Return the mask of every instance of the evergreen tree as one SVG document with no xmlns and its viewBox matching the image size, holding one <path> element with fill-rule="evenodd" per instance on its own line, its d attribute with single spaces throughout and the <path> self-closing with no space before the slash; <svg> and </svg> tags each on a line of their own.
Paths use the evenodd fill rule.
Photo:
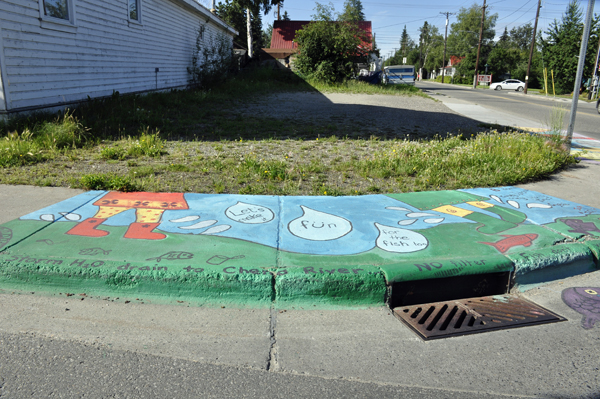
<svg viewBox="0 0 600 399">
<path fill-rule="evenodd" d="M 511 39 L 506 26 L 502 35 L 501 35 L 496 44 L 497 47 L 500 47 L 506 49 L 510 47 L 511 47 Z"/>
<path fill-rule="evenodd" d="M 365 17 L 362 4 L 360 0 L 346 0 L 344 3 L 344 11 L 338 16 L 338 20 L 341 21 L 353 22 L 364 21 Z"/>
<path fill-rule="evenodd" d="M 262 31 L 262 37 L 263 47 L 266 48 L 270 48 L 272 35 L 273 31 L 273 26 L 272 24 L 268 24 L 266 29 Z"/>
<path fill-rule="evenodd" d="M 560 21 L 554 20 L 545 33 L 545 37 L 540 38 L 543 56 L 549 70 L 554 72 L 556 92 L 562 94 L 572 92 L 574 87 L 578 61 L 578 56 L 580 49 L 583 30 L 583 17 L 582 12 L 576 0 L 572 0 L 568 5 L 565 14 L 563 14 Z M 596 46 L 598 39 L 598 17 L 596 17 L 590 30 L 590 37 L 585 61 L 584 76 L 591 76 L 594 60 L 595 62 Z"/>
<path fill-rule="evenodd" d="M 414 43 L 408 34 L 407 31 L 406 25 L 405 24 L 400 40 L 400 53 L 402 57 L 406 57 L 411 49 L 414 48 Z"/>
<path fill-rule="evenodd" d="M 291 19 L 288 13 L 286 12 L 288 11 L 285 11 L 282 17 L 282 20 L 286 21 L 290 21 Z"/>
</svg>

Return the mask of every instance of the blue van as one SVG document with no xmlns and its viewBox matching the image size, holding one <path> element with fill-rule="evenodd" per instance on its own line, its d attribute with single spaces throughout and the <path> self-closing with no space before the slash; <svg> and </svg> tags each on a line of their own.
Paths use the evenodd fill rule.
<svg viewBox="0 0 600 399">
<path fill-rule="evenodd" d="M 415 70 L 414 66 L 410 65 L 396 65 L 394 66 L 388 66 L 384 67 L 384 75 L 382 80 L 386 84 L 402 84 L 415 85 Z"/>
</svg>

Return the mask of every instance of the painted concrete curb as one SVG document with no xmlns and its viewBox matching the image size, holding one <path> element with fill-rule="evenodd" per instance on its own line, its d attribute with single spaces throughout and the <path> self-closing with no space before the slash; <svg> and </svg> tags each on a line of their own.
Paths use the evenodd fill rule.
<svg viewBox="0 0 600 399">
<path fill-rule="evenodd" d="M 178 301 L 204 305 L 268 307 L 275 303 L 279 306 L 371 306 L 384 304 L 392 284 L 410 281 L 430 281 L 434 285 L 446 278 L 507 272 L 512 274 L 512 284 L 516 289 L 599 269 L 600 265 L 600 210 L 514 187 L 351 197 L 293 197 L 159 193 L 126 193 L 90 191 L 0 226 L 0 289 L 70 293 L 127 298 L 142 297 L 158 301 Z"/>
</svg>

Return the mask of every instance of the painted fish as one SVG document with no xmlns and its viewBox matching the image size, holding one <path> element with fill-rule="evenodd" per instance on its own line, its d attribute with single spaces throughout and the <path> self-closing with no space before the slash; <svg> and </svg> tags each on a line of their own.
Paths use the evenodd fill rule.
<svg viewBox="0 0 600 399">
<path fill-rule="evenodd" d="M 575 219 L 560 219 L 561 223 L 562 222 L 571 228 L 570 232 L 575 233 L 588 234 L 592 232 L 600 233 L 600 231 L 593 222 L 585 222 L 581 220 Z"/>
<path fill-rule="evenodd" d="M 538 237 L 538 234 L 523 234 L 521 235 L 501 235 L 506 238 L 501 240 L 494 243 L 486 242 L 479 242 L 479 243 L 492 246 L 502 253 L 506 253 L 510 249 L 516 246 L 523 246 L 527 247 L 531 246 L 532 242 Z"/>
<path fill-rule="evenodd" d="M 88 255 L 92 256 L 101 255 L 107 255 L 112 251 L 110 250 L 105 250 L 99 247 L 95 247 L 93 248 L 89 248 L 80 250 L 79 253 L 81 255 Z"/>
<path fill-rule="evenodd" d="M 195 256 L 191 253 L 182 251 L 170 251 L 166 253 L 157 257 L 153 258 L 146 259 L 147 261 L 154 260 L 157 262 L 159 262 L 164 259 L 169 260 L 184 260 L 191 259 Z"/>
</svg>

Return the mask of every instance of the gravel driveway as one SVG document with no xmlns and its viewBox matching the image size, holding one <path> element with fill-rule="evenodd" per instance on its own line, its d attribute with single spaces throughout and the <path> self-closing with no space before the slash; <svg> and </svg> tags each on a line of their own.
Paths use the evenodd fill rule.
<svg viewBox="0 0 600 399">
<path fill-rule="evenodd" d="M 437 134 L 444 136 L 448 134 L 471 133 L 482 130 L 479 126 L 479 122 L 460 115 L 451 110 L 441 103 L 432 99 L 417 96 L 300 92 L 274 94 L 236 108 L 240 114 L 289 120 L 292 124 L 305 122 L 336 126 L 346 135 L 350 137 L 374 135 L 384 137 L 404 137 L 408 134 L 422 138 L 433 136 Z"/>
</svg>

